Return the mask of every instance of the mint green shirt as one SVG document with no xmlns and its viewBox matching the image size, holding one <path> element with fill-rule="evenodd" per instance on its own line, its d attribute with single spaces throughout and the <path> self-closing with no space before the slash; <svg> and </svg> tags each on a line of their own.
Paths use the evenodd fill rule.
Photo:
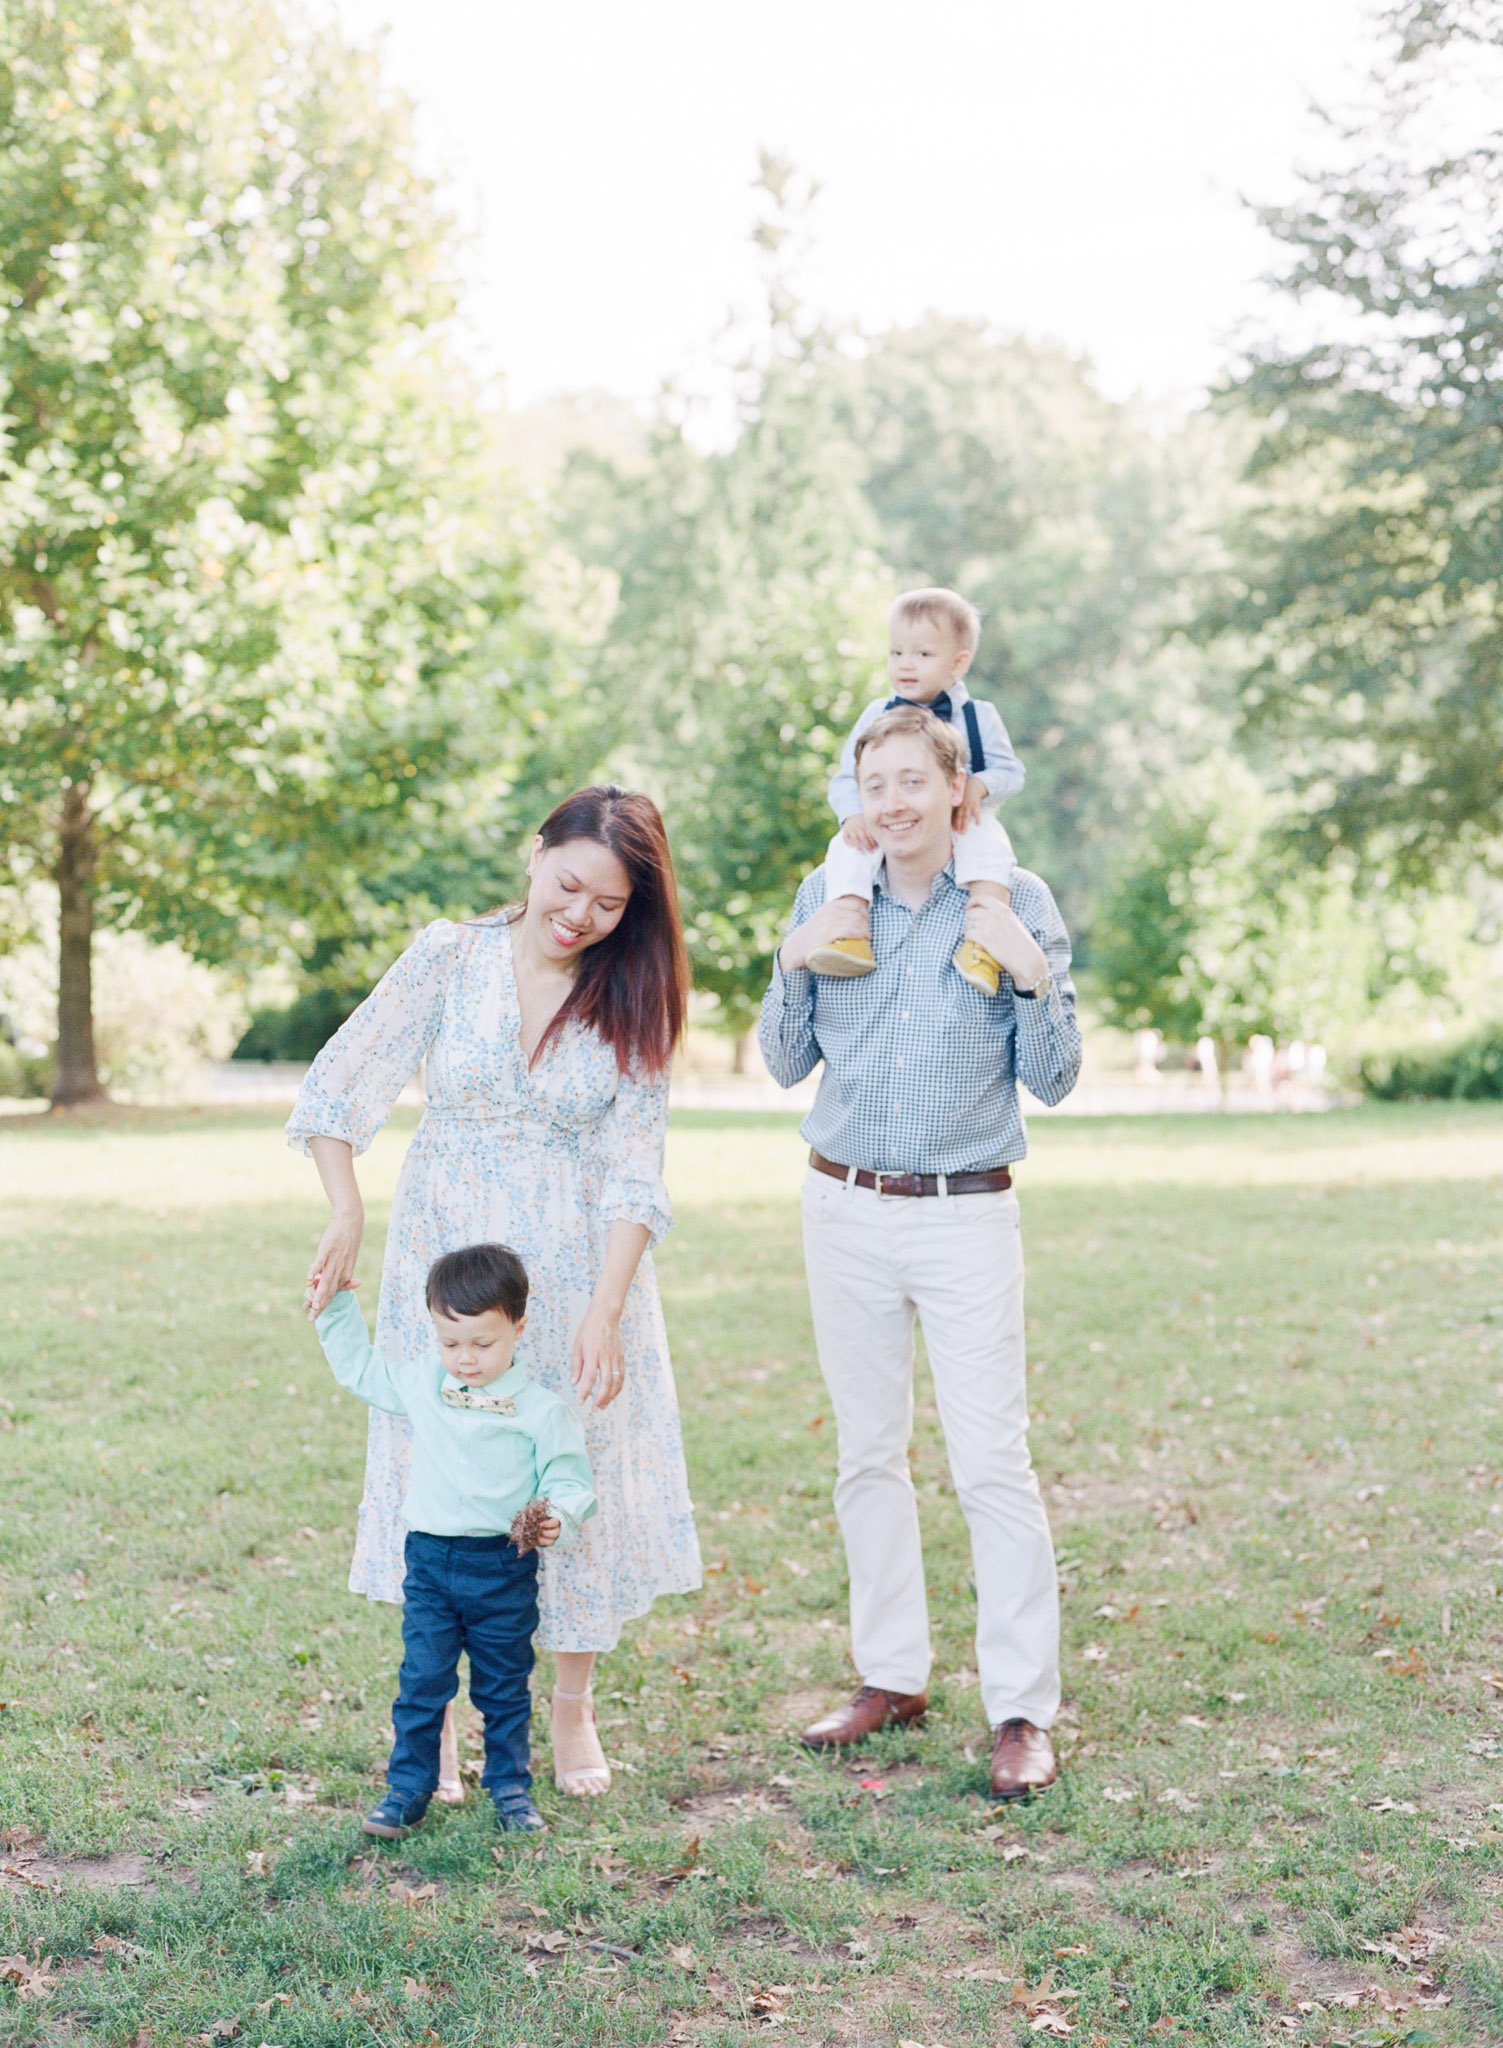
<svg viewBox="0 0 1503 2048">
<path fill-rule="evenodd" d="M 399 1362 L 384 1358 L 372 1347 L 355 1294 L 345 1289 L 317 1318 L 316 1329 L 336 1380 L 368 1405 L 408 1417 L 412 1425 L 412 1469 L 401 1512 L 408 1529 L 440 1536 L 506 1534 L 518 1509 L 535 1497 L 546 1497 L 561 1523 L 560 1547 L 568 1543 L 598 1507 L 580 1423 L 559 1398 L 537 1385 L 519 1365 L 481 1389 L 469 1388 L 444 1371 L 436 1356 Z"/>
</svg>

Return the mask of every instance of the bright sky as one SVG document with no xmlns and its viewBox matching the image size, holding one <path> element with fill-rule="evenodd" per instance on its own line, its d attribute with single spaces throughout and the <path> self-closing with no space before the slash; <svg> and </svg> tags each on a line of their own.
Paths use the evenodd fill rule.
<svg viewBox="0 0 1503 2048">
<path fill-rule="evenodd" d="M 1239 201 L 1291 197 L 1295 170 L 1323 146 L 1311 101 L 1337 106 L 1357 87 L 1373 47 L 1365 0 L 1066 0 L 1047 7 L 1003 0 L 487 0 L 326 0 L 363 41 L 387 25 L 388 72 L 421 106 L 424 154 L 445 173 L 475 240 L 467 261 L 468 313 L 480 362 L 505 371 L 513 403 L 589 386 L 645 397 L 669 374 L 714 382 L 714 340 L 731 310 L 756 303 L 750 184 L 762 144 L 788 155 L 822 183 L 804 293 L 826 315 L 876 328 L 936 309 L 1062 340 L 1090 356 L 1110 393 L 1188 402 L 1226 360 L 1238 322 L 1267 310 L 1256 283 L 1275 253 Z"/>
</svg>

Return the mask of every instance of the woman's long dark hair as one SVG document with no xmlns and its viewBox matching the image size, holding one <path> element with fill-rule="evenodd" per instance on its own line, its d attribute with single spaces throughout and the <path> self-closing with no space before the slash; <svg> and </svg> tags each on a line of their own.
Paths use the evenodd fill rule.
<svg viewBox="0 0 1503 2048">
<path fill-rule="evenodd" d="M 571 992 L 544 1032 L 535 1059 L 571 1018 L 591 1028 L 611 1047 L 622 1072 L 634 1065 L 652 1075 L 669 1065 L 685 1027 L 690 979 L 671 855 L 661 814 L 648 796 L 609 784 L 580 789 L 562 801 L 544 821 L 538 835 L 545 850 L 583 838 L 606 848 L 620 861 L 630 880 L 630 896 L 616 930 L 584 951 Z"/>
</svg>

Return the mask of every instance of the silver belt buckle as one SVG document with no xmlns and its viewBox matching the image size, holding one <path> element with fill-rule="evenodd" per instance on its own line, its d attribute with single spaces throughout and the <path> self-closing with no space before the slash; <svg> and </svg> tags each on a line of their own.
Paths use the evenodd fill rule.
<svg viewBox="0 0 1503 2048">
<path fill-rule="evenodd" d="M 885 1196 L 884 1182 L 887 1176 L 882 1170 L 874 1170 L 874 1190 L 880 1198 Z"/>
</svg>

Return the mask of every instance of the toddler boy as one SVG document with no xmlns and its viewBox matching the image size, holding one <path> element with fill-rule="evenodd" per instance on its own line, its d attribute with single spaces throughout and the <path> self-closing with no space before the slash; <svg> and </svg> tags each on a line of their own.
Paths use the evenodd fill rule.
<svg viewBox="0 0 1503 2048">
<path fill-rule="evenodd" d="M 362 1823 L 365 1834 L 400 1840 L 422 1820 L 438 1782 L 440 1739 L 445 1710 L 457 1691 L 459 1654 L 470 1657 L 470 1695 L 484 1716 L 485 1760 L 482 1781 L 504 1829 L 537 1830 L 545 1825 L 530 1796 L 529 1685 L 537 1623 L 538 1549 L 571 1539 L 597 1506 L 581 1427 L 562 1401 L 535 1384 L 513 1358 L 526 1321 L 529 1278 L 517 1254 L 500 1244 L 480 1244 L 445 1254 L 429 1270 L 426 1298 L 435 1333 L 435 1352 L 411 1361 L 390 1361 L 372 1347 L 353 1291 L 341 1291 L 316 1320 L 319 1337 L 336 1379 L 368 1404 L 412 1421 L 412 1464 L 401 1516 L 406 1524 L 403 1645 L 387 1793 Z"/>
<path fill-rule="evenodd" d="M 901 703 L 921 706 L 960 729 L 966 738 L 970 770 L 954 833 L 955 880 L 977 900 L 1009 905 L 1016 864 L 1009 836 L 991 813 L 996 804 L 1022 789 L 1025 775 L 1000 716 L 991 704 L 971 697 L 963 681 L 979 643 L 980 614 L 964 597 L 946 588 L 925 588 L 901 594 L 891 606 L 888 673 L 894 696 L 868 704 L 848 737 L 828 795 L 842 828 L 830 844 L 825 861 L 827 898 L 855 898 L 868 909 L 881 854 L 863 818 L 855 771 L 855 742 L 880 713 Z M 869 935 L 835 939 L 811 951 L 807 966 L 816 973 L 846 978 L 870 974 L 876 966 Z M 964 979 L 989 997 L 998 994 L 1000 969 L 992 955 L 974 940 L 962 940 L 952 959 Z"/>
</svg>

